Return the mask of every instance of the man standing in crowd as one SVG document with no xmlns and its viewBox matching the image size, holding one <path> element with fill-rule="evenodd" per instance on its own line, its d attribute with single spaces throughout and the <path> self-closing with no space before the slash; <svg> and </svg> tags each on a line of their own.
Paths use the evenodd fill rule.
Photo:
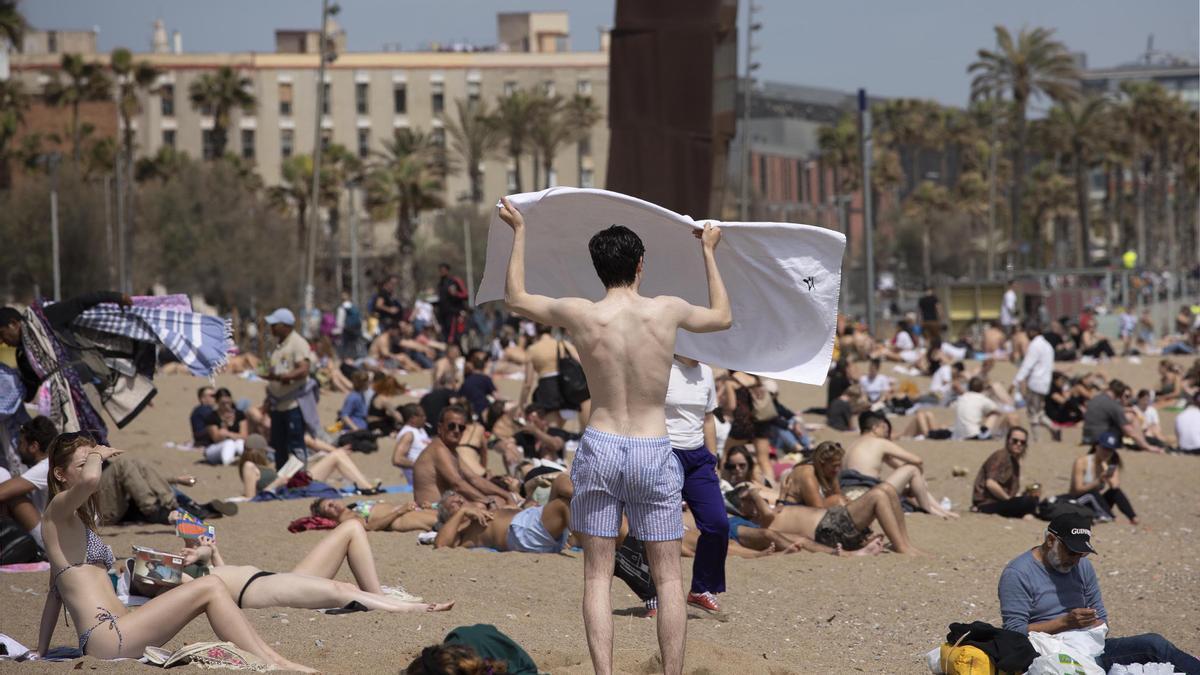
<svg viewBox="0 0 1200 675">
<path fill-rule="evenodd" d="M 549 299 L 525 291 L 525 223 L 519 211 L 505 198 L 500 209 L 500 218 L 513 229 L 513 244 L 507 272 L 505 300 L 512 312 L 542 323 L 566 328 L 575 341 L 593 400 L 590 418 L 571 472 L 576 494 L 571 504 L 571 529 L 583 537 L 585 571 L 584 622 L 593 668 L 600 675 L 612 674 L 613 621 L 611 606 L 611 585 L 622 512 L 627 514 L 632 535 L 644 542 L 654 582 L 659 593 L 658 634 L 664 671 L 669 675 L 682 673 L 685 652 L 686 612 L 680 565 L 683 526 L 680 505 L 684 474 L 667 435 L 664 404 L 677 331 L 708 332 L 725 330 L 733 324 L 728 295 L 716 265 L 715 250 L 722 232 L 710 223 L 694 233 L 701 241 L 711 307 L 698 307 L 674 296 L 643 297 L 638 291 L 643 278 L 644 244 L 632 230 L 618 224 L 599 232 L 589 241 L 589 251 L 598 276 L 607 293 L 598 303 L 580 298 Z"/>
<path fill-rule="evenodd" d="M 437 317 L 442 330 L 443 340 L 448 343 L 457 342 L 464 331 L 462 316 L 465 309 L 468 293 L 465 283 L 457 277 L 451 275 L 449 265 L 444 262 L 438 265 L 439 275 L 439 280 L 437 288 Z"/>
<path fill-rule="evenodd" d="M 940 340 L 942 327 L 945 320 L 940 301 L 933 287 L 930 285 L 925 288 L 925 294 L 917 300 L 921 317 L 921 327 L 922 333 L 928 345 Z"/>
<path fill-rule="evenodd" d="M 396 289 L 399 280 L 396 275 L 388 275 L 381 283 L 376 293 L 371 300 L 371 313 L 377 316 L 379 324 L 379 332 L 383 333 L 388 329 L 399 324 L 403 319 L 403 309 L 401 303 L 395 296 Z"/>
<path fill-rule="evenodd" d="M 1070 630 L 1085 630 L 1107 622 L 1108 618 L 1095 569 L 1087 557 L 1096 552 L 1091 543 L 1091 519 L 1082 515 L 1064 514 L 1053 519 L 1046 530 L 1042 544 L 1022 554 L 1008 564 L 1000 576 L 998 591 L 1003 628 L 1021 633 L 1038 632 L 1056 634 Z M 1105 639 L 1103 652 L 1096 660 L 1106 673 L 1115 665 L 1170 663 L 1175 671 L 1190 675 L 1200 675 L 1200 660 L 1180 650 L 1159 634 L 1149 633 L 1130 637 Z"/>
<path fill-rule="evenodd" d="M 1031 516 L 1037 510 L 1038 498 L 1033 495 L 1020 495 L 1020 463 L 1028 448 L 1028 432 L 1023 428 L 1014 426 L 1009 429 L 1005 441 L 1005 447 L 991 454 L 981 468 L 974 483 L 972 501 L 973 509 L 981 513 L 994 514 L 1015 518 Z"/>
<path fill-rule="evenodd" d="M 1011 337 L 1017 325 L 1018 311 L 1018 301 L 1017 294 L 1015 290 L 1015 281 L 1010 280 L 1007 285 L 1006 291 L 1003 295 L 1000 313 L 1000 322 L 1006 334 Z"/>
<path fill-rule="evenodd" d="M 279 308 L 266 317 L 266 322 L 278 344 L 269 356 L 268 371 L 263 377 L 268 381 L 267 388 L 271 418 L 270 446 L 274 449 L 277 469 L 282 469 L 290 454 L 306 462 L 307 454 L 304 438 L 305 423 L 298 399 L 304 394 L 308 384 L 310 368 L 314 360 L 309 343 L 294 330 L 295 317 L 288 308 Z"/>
<path fill-rule="evenodd" d="M 1030 342 L 1019 369 L 1013 381 L 1013 387 L 1018 390 L 1024 385 L 1023 393 L 1026 403 L 1030 429 L 1035 433 L 1038 426 L 1046 428 L 1056 442 L 1061 441 L 1061 431 L 1053 427 L 1045 412 L 1045 401 L 1050 392 L 1054 363 L 1054 348 L 1042 334 L 1039 326 L 1034 321 L 1028 321 L 1024 327 Z"/>
</svg>

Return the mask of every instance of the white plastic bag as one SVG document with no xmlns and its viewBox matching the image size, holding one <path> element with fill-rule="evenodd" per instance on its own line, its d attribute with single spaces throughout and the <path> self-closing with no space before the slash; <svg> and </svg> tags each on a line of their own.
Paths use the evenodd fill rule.
<svg viewBox="0 0 1200 675">
<path fill-rule="evenodd" d="M 944 675 L 944 672 L 941 667 L 941 648 L 940 647 L 936 647 L 925 655 L 926 664 L 933 675 Z"/>
<path fill-rule="evenodd" d="M 1184 675 L 1176 672 L 1172 664 L 1166 663 L 1150 663 L 1146 664 L 1115 665 L 1108 671 L 1108 675 Z"/>
<path fill-rule="evenodd" d="M 1033 661 L 1027 673 L 1032 675 L 1107 675 L 1097 662 L 1097 657 L 1102 654 L 1107 633 L 1107 624 L 1102 624 L 1091 629 L 1067 631 L 1053 635 L 1039 632 L 1030 632 L 1028 636 L 1031 644 L 1041 656 Z"/>
</svg>

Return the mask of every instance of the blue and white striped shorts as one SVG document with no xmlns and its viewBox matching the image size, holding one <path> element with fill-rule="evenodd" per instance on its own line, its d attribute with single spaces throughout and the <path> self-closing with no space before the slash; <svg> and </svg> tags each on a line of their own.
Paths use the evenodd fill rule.
<svg viewBox="0 0 1200 675">
<path fill-rule="evenodd" d="M 644 541 L 667 541 L 682 538 L 681 493 L 684 478 L 682 467 L 672 448 L 668 437 L 628 437 L 597 431 L 589 427 L 583 434 L 580 446 L 571 468 L 574 496 L 571 503 L 571 529 L 588 535 L 613 538 L 618 536 L 623 511 L 627 514 L 632 535 Z"/>
</svg>

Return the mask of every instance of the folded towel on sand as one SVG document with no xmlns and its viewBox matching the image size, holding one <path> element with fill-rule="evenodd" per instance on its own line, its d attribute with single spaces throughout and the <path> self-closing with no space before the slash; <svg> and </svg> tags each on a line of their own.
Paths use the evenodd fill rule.
<svg viewBox="0 0 1200 675">
<path fill-rule="evenodd" d="M 721 223 L 722 239 L 715 256 L 731 302 L 734 323 L 728 331 L 700 334 L 679 330 L 675 352 L 712 364 L 780 379 L 815 384 L 823 384 L 832 355 L 845 237 L 838 232 L 799 223 Z M 574 296 L 598 301 L 606 294 L 590 260 L 588 241 L 595 233 L 614 224 L 624 225 L 639 235 L 645 246 L 645 271 L 640 293 L 647 296 L 675 295 L 697 305 L 708 306 L 708 291 L 701 247 L 692 233 L 704 223 L 633 197 L 598 189 L 555 188 L 508 197 L 522 213 L 526 223 L 526 288 L 532 293 L 558 298 Z M 511 229 L 493 212 L 489 233 L 485 269 L 475 302 L 502 300 L 513 237 Z"/>
</svg>

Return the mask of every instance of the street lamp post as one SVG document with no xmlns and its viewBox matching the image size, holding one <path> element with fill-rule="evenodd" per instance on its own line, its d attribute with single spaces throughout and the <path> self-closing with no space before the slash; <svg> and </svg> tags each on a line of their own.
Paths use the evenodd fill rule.
<svg viewBox="0 0 1200 675">
<path fill-rule="evenodd" d="M 307 240 L 307 251 L 304 272 L 305 279 L 303 304 L 304 308 L 303 333 L 308 335 L 308 324 L 315 300 L 315 264 L 317 241 L 317 231 L 320 220 L 320 176 L 323 145 L 322 122 L 324 114 L 325 96 L 325 77 L 326 61 L 330 60 L 327 48 L 328 30 L 328 20 L 331 13 L 336 13 L 340 10 L 336 4 L 331 7 L 328 0 L 322 0 L 322 18 L 320 23 L 319 48 L 319 59 L 316 89 L 312 189 L 310 195 L 310 221 Z"/>
<path fill-rule="evenodd" d="M 50 202 L 52 261 L 53 287 L 53 297 L 56 302 L 62 300 L 61 288 L 60 245 L 58 211 L 58 168 L 60 156 L 57 152 L 46 157 L 51 177 Z"/>
<path fill-rule="evenodd" d="M 863 210 L 866 263 L 866 281 L 867 285 L 866 302 L 867 319 L 869 334 L 875 337 L 875 272 L 871 172 L 873 145 L 871 122 L 871 115 L 866 89 L 858 89 L 858 106 L 861 126 L 860 133 L 862 168 Z"/>
<path fill-rule="evenodd" d="M 747 36 L 742 115 L 741 125 L 742 129 L 740 151 L 740 161 L 742 172 L 740 183 L 739 216 L 742 222 L 749 220 L 750 145 L 750 122 L 751 92 L 753 84 L 753 74 L 760 64 L 753 62 L 753 55 L 756 49 L 753 45 L 753 34 L 762 28 L 762 24 L 753 22 L 756 15 L 762 8 L 750 0 L 747 9 Z"/>
</svg>

